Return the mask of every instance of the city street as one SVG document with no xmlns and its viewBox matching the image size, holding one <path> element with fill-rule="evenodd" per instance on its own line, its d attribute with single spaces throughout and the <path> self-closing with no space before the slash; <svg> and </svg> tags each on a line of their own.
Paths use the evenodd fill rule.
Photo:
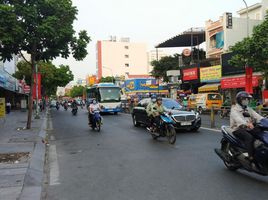
<svg viewBox="0 0 268 200">
<path fill-rule="evenodd" d="M 53 109 L 51 114 L 54 129 L 50 135 L 49 158 L 49 182 L 46 199 L 51 200 L 154 200 L 162 199 L 179 200 L 238 200 L 267 199 L 268 193 L 268 178 L 243 171 L 232 172 L 227 170 L 224 165 L 214 152 L 214 148 L 219 146 L 221 135 L 219 131 L 212 131 L 201 128 L 198 133 L 186 132 L 177 133 L 177 141 L 174 146 L 169 144 L 164 138 L 155 142 L 144 128 L 135 128 L 132 124 L 131 116 L 127 114 L 111 115 L 103 115 L 104 122 L 101 132 L 91 131 L 87 124 L 87 111 L 79 109 L 77 116 L 72 116 L 70 110 L 65 111 L 61 108 L 58 112 Z"/>
</svg>

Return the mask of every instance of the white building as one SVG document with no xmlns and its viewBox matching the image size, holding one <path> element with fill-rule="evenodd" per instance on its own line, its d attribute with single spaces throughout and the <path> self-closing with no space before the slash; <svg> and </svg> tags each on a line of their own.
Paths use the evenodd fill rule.
<svg viewBox="0 0 268 200">
<path fill-rule="evenodd" d="M 125 76 L 126 74 L 137 75 L 141 75 L 148 74 L 147 61 L 147 57 L 146 44 L 142 43 L 136 43 L 130 42 L 129 38 L 123 38 L 118 42 L 115 37 L 111 37 L 111 39 L 107 41 L 103 40 L 97 42 L 97 78 L 100 79 L 101 77 L 114 76 Z"/>
<path fill-rule="evenodd" d="M 57 87 L 57 90 L 56 95 L 59 96 L 64 96 L 65 94 L 65 88 L 63 87 Z"/>
<path fill-rule="evenodd" d="M 262 2 L 261 3 L 257 3 L 253 5 L 249 6 L 248 7 L 248 15 L 250 19 L 260 20 L 264 20 L 266 13 L 266 12 L 268 9 L 268 0 L 262 0 Z M 245 7 L 237 12 L 240 16 L 242 18 L 247 18 L 247 10 Z"/>
</svg>

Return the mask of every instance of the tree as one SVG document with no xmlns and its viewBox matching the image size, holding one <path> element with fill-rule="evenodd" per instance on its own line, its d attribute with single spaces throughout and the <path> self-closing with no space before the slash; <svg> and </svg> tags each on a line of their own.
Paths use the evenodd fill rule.
<svg viewBox="0 0 268 200">
<path fill-rule="evenodd" d="M 151 73 L 152 75 L 153 76 L 159 79 L 159 78 L 163 78 L 164 81 L 168 82 L 168 77 L 166 76 L 166 72 L 169 70 L 174 70 L 179 69 L 178 58 L 178 54 L 173 55 L 175 56 L 170 56 L 162 57 L 159 61 L 155 60 L 151 62 L 151 64 L 153 67 L 153 69 Z"/>
<path fill-rule="evenodd" d="M 230 61 L 230 64 L 234 66 L 246 66 L 246 65 L 251 67 L 255 70 L 253 71 L 258 71 L 262 72 L 265 79 L 266 85 L 267 90 L 268 88 L 268 36 L 267 31 L 268 33 L 268 15 L 266 15 L 265 20 L 260 24 L 255 27 L 254 27 L 252 36 L 248 38 L 244 38 L 242 41 L 238 42 L 232 47 L 229 49 L 235 53 L 235 54 Z"/>
<path fill-rule="evenodd" d="M 99 82 L 102 83 L 107 83 L 108 82 L 113 83 L 114 81 L 114 77 L 110 76 L 106 76 L 108 77 L 102 77 Z"/>
<path fill-rule="evenodd" d="M 70 94 L 70 95 L 73 99 L 75 97 L 79 97 L 83 96 L 83 93 L 85 89 L 85 87 L 81 86 L 75 86 L 71 89 Z"/>
<path fill-rule="evenodd" d="M 91 41 L 86 31 L 81 31 L 78 35 L 78 37 L 75 36 L 75 32 L 73 28 L 73 23 L 76 18 L 77 12 L 77 8 L 73 6 L 71 0 L 40 0 L 36 1 L 26 0 L 22 1 L 4 0 L 0 0 L 0 58 L 3 60 L 11 60 L 13 54 L 20 55 L 26 60 L 23 55 L 24 51 L 31 55 L 30 61 L 26 61 L 31 65 L 31 79 L 30 84 L 31 88 L 29 98 L 29 107 L 27 124 L 27 128 L 31 129 L 32 107 L 33 101 L 32 97 L 33 83 L 33 78 L 36 62 L 42 60 L 47 61 L 52 60 L 59 56 L 67 59 L 71 53 L 76 60 L 82 60 L 87 54 L 86 46 Z"/>
<path fill-rule="evenodd" d="M 51 62 L 43 62 L 43 61 L 37 63 L 38 67 L 38 72 L 41 72 L 42 82 L 43 95 L 49 96 L 51 95 L 55 95 L 56 93 L 57 87 L 62 87 L 66 86 L 69 82 L 73 80 L 73 75 L 71 71 L 70 70 L 68 65 L 61 65 L 58 67 L 54 66 Z M 31 83 L 31 65 L 24 61 L 20 61 L 17 65 L 18 70 L 15 72 L 14 77 L 18 79 L 21 79 L 25 78 L 26 83 L 29 84 Z"/>
</svg>

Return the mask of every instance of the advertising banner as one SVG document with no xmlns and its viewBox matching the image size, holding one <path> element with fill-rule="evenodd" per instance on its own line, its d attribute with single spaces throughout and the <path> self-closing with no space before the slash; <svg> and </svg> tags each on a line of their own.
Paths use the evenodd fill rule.
<svg viewBox="0 0 268 200">
<path fill-rule="evenodd" d="M 198 79 L 198 68 L 192 68 L 188 69 L 183 69 L 183 81 L 195 80 Z"/>
<path fill-rule="evenodd" d="M 220 81 L 222 76 L 222 72 L 221 65 L 217 65 L 217 66 L 208 67 L 202 68 L 200 68 L 200 82 L 204 82 L 208 83 L 213 82 L 218 82 Z"/>
<path fill-rule="evenodd" d="M 239 88 L 245 88 L 246 84 L 246 78 L 244 77 L 236 77 L 232 78 L 226 78 L 221 80 L 221 87 L 222 89 Z M 253 76 L 252 79 L 252 87 L 257 87 L 259 82 L 259 78 L 261 77 L 257 76 Z"/>
<path fill-rule="evenodd" d="M 245 91 L 251 94 L 253 93 L 253 89 L 252 80 L 253 71 L 252 67 L 246 67 L 246 80 Z"/>
<path fill-rule="evenodd" d="M 38 73 L 38 80 L 37 82 L 36 79 L 36 74 L 34 74 L 34 80 L 33 95 L 33 99 L 36 99 L 36 83 L 38 82 L 38 98 L 39 100 L 42 99 L 41 92 L 41 75 L 42 74 Z"/>
<path fill-rule="evenodd" d="M 5 102 L 5 98 L 0 98 L 0 118 L 4 118 L 5 116 L 6 111 L 5 110 L 6 107 Z"/>
</svg>

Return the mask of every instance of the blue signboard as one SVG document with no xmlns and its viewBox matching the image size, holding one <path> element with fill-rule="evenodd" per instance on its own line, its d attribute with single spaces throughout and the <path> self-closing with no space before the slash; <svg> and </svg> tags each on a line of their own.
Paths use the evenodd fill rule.
<svg viewBox="0 0 268 200">
<path fill-rule="evenodd" d="M 156 79 L 133 79 L 129 80 L 126 80 L 124 84 L 124 89 L 125 87 L 126 92 L 156 92 L 161 91 L 167 89 L 162 86 L 158 86 Z"/>
</svg>

